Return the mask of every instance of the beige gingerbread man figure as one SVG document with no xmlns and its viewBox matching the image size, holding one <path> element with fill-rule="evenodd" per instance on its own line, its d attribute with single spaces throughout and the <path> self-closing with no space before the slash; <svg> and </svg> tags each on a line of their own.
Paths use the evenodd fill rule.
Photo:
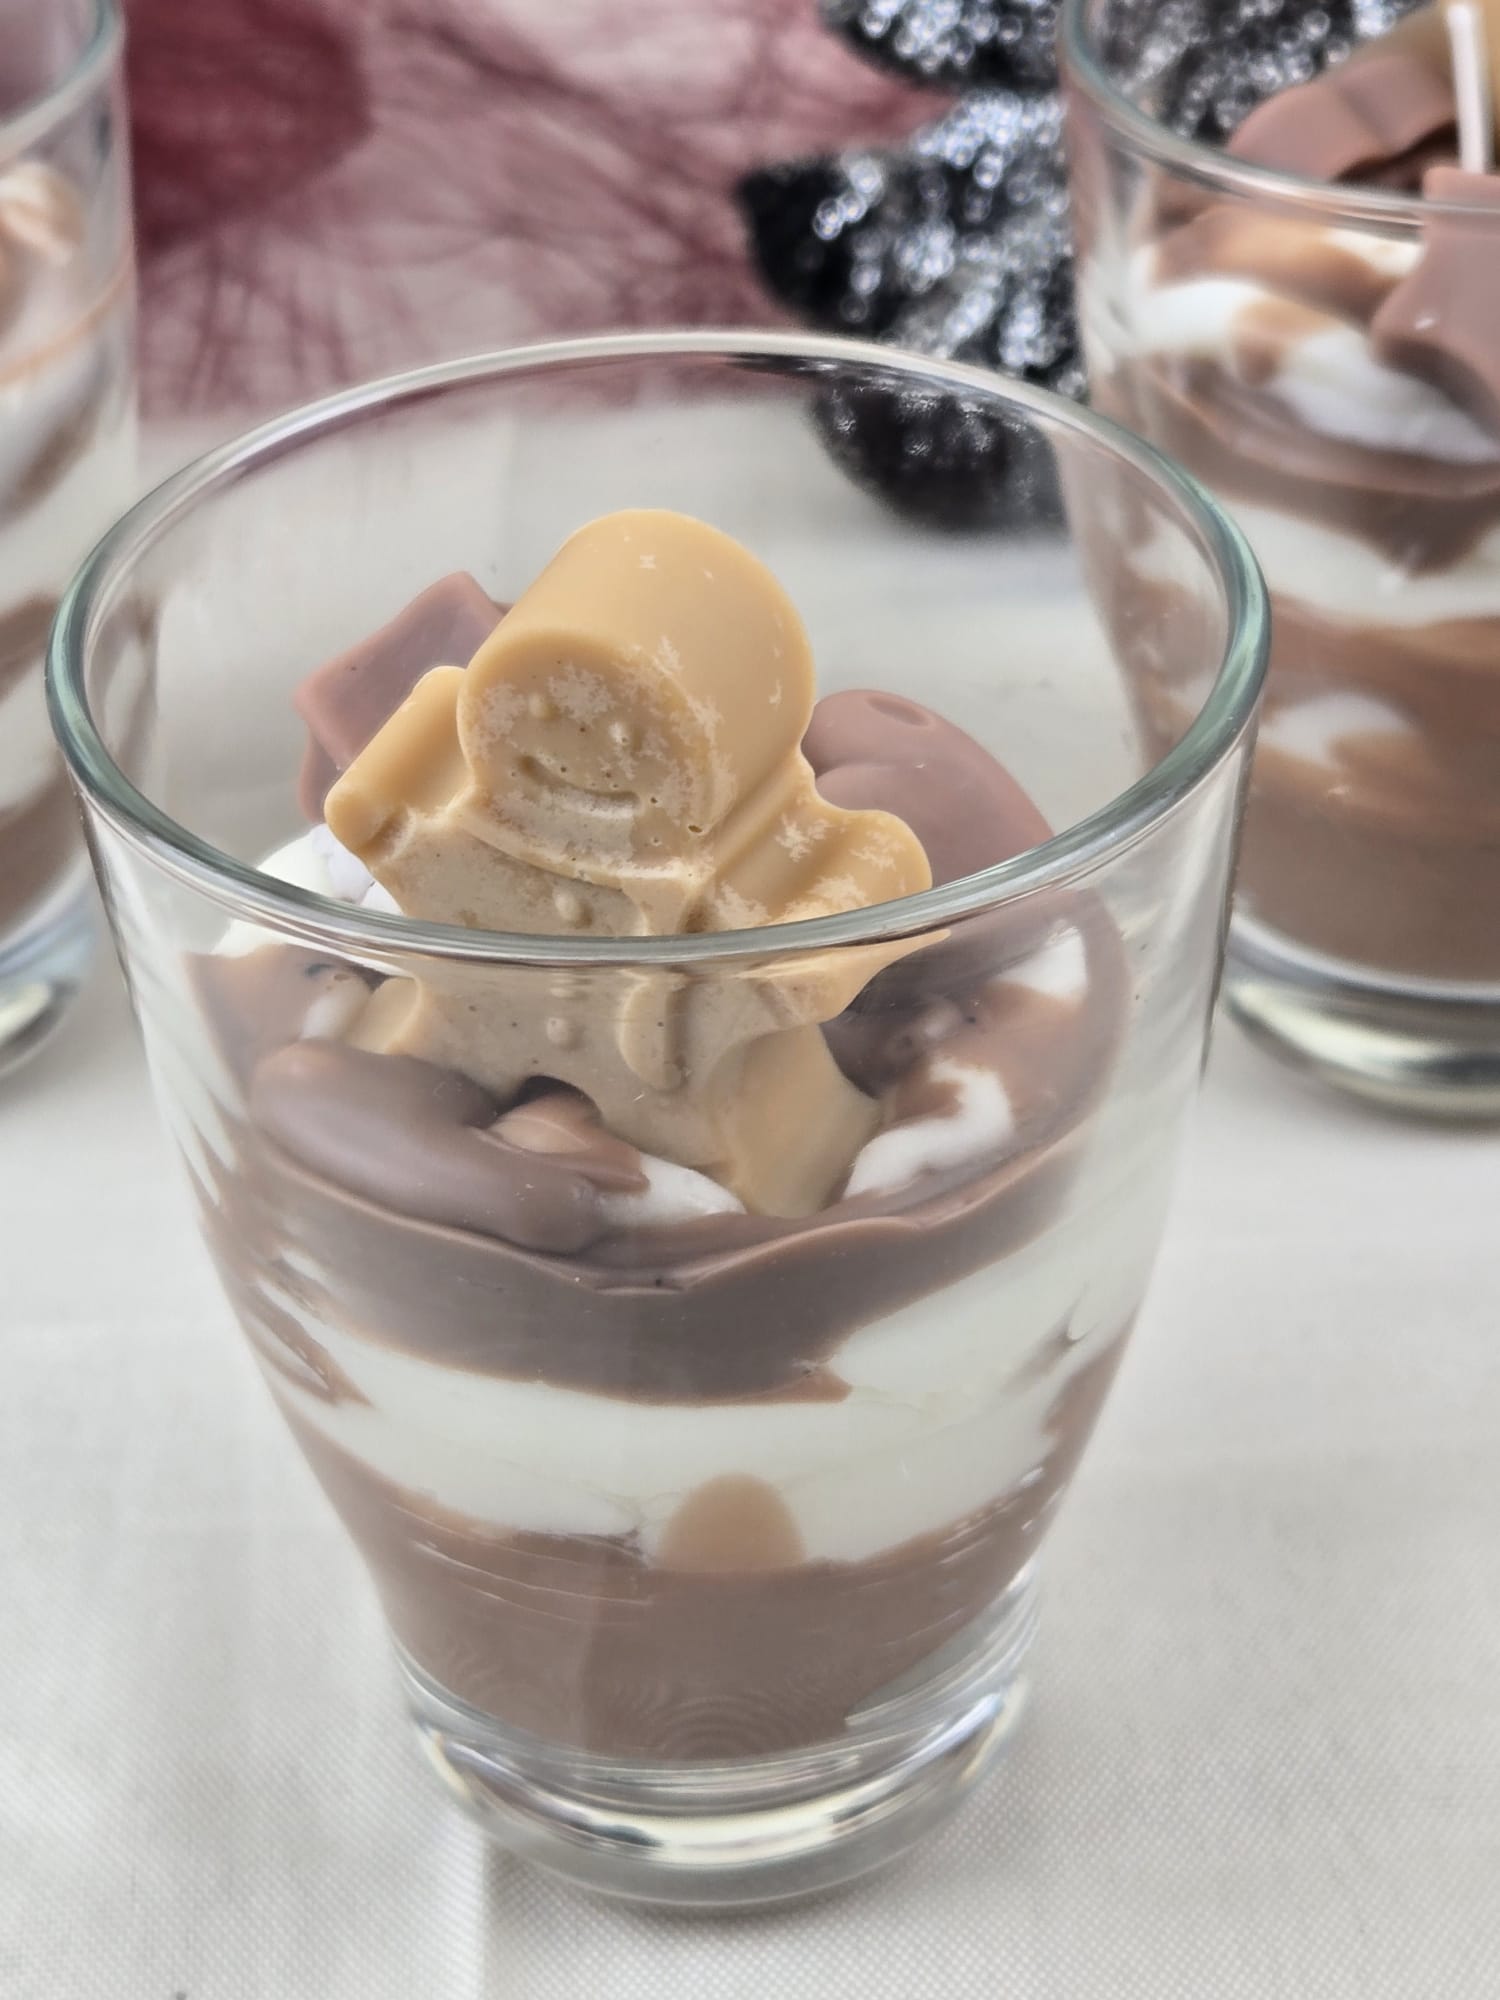
<svg viewBox="0 0 1500 2000">
<path fill-rule="evenodd" d="M 411 916 L 503 931 L 643 936 L 753 928 L 865 906 L 927 888 L 931 873 L 917 837 L 893 815 L 826 804 L 799 747 L 815 697 L 810 645 L 795 609 L 767 569 L 727 535 L 673 512 L 632 511 L 604 517 L 576 533 L 507 614 L 467 667 L 429 672 L 328 795 L 326 822 Z M 382 988 L 354 1033 L 362 1045 L 415 1054 L 459 1068 L 508 1098 L 532 1075 L 553 1077 L 588 1094 L 610 1128 L 639 1146 L 713 1173 L 759 1211 L 794 1215 L 821 1206 L 876 1121 L 875 1107 L 837 1071 L 816 1024 L 837 1013 L 904 946 L 800 954 L 796 965 L 715 973 L 453 967 Z"/>
</svg>

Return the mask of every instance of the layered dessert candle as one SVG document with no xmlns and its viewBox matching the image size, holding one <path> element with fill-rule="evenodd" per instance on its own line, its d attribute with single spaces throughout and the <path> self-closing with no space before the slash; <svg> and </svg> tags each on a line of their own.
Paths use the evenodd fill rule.
<svg viewBox="0 0 1500 2000">
<path fill-rule="evenodd" d="M 1244 81 L 1266 75 L 1226 42 L 1237 16 L 1203 13 L 1187 48 L 1149 14 L 1084 7 L 1074 20 L 1074 143 L 1084 325 L 1095 401 L 1173 453 L 1223 497 L 1251 539 L 1273 596 L 1273 658 L 1237 896 L 1229 998 L 1242 1017 L 1336 1081 L 1458 1115 L 1495 1109 L 1500 1039 L 1500 346 L 1494 331 L 1500 249 L 1500 177 L 1462 168 L 1452 55 L 1441 11 L 1429 8 L 1352 48 L 1333 39 L 1302 50 L 1287 86 L 1255 102 Z M 1155 727 L 1170 741 L 1183 719 L 1172 687 L 1159 684 L 1149 698 Z M 1218 61 L 1219 96 L 1183 88 L 1192 63 Z M 1182 133 L 1228 127 L 1217 149 Z M 1142 593 L 1154 591 L 1150 551 L 1137 562 Z M 1483 162 L 1494 154 L 1486 90 Z"/>
<path fill-rule="evenodd" d="M 86 571 L 59 624 L 55 700 L 153 1069 L 225 1291 L 282 1413 L 368 1564 L 424 1745 L 453 1791 L 503 1837 L 583 1882 L 663 1902 L 759 1901 L 840 1881 L 908 1845 L 963 1789 L 1015 1721 L 1035 1611 L 1035 1563 L 1139 1314 L 1212 1003 L 1237 808 L 1266 639 L 1256 573 L 1235 532 L 1148 450 L 1072 406 L 965 371 L 836 343 L 682 335 L 490 358 L 360 391 L 229 450 L 138 508 Z M 1005 530 L 959 539 L 894 521 L 827 466 L 814 418 L 830 384 L 854 399 L 924 395 L 1052 464 L 1077 540 Z M 1118 519 L 1155 524 L 1181 615 L 1144 653 L 1103 558 Z M 1139 721 L 1143 682 L 1165 664 L 1201 688 L 1200 711 L 1164 759 Z M 130 609 L 145 594 L 160 613 L 144 643 Z"/>
<path fill-rule="evenodd" d="M 0 0 L 0 1068 L 30 1052 L 59 1019 L 86 957 L 85 868 L 73 800 L 48 727 L 43 682 L 45 642 L 60 593 L 88 548 L 130 498 L 133 481 L 132 308 L 128 195 L 115 73 L 117 34 L 111 8 L 38 10 L 27 0 Z"/>
</svg>

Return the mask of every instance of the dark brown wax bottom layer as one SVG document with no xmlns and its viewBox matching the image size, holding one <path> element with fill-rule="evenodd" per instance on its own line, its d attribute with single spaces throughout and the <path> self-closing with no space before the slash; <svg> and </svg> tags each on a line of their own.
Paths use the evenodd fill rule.
<svg viewBox="0 0 1500 2000">
<path fill-rule="evenodd" d="M 1273 596 L 1273 649 L 1267 713 L 1339 691 L 1358 691 L 1399 711 L 1412 726 L 1409 741 L 1378 734 L 1341 740 L 1337 762 L 1315 768 L 1264 743 L 1257 753 L 1238 878 L 1241 907 L 1279 933 L 1332 956 L 1412 978 L 1500 982 L 1500 618 L 1408 628 L 1333 625 L 1294 601 Z"/>
<path fill-rule="evenodd" d="M 1481 983 L 1500 982 L 1500 839 L 1464 850 L 1421 843 L 1398 831 L 1358 824 L 1329 806 L 1326 793 L 1260 787 L 1253 792 L 1242 841 L 1238 903 L 1251 916 L 1286 937 L 1332 957 L 1377 970 L 1415 978 Z"/>
<path fill-rule="evenodd" d="M 63 874 L 80 841 L 76 807 L 59 763 L 54 775 L 14 807 L 0 809 L 0 939 L 18 925 L 27 912 Z M 37 593 L 0 616 L 0 698 L 30 676 L 35 676 L 38 701 L 46 640 L 56 600 Z"/>
<path fill-rule="evenodd" d="M 1236 889 L 1238 907 L 1296 943 L 1359 967 L 1399 977 L 1481 983 L 1500 981 L 1500 618 L 1405 627 L 1333 623 L 1294 600 L 1273 595 L 1272 655 L 1260 744 L 1256 751 Z M 1277 713 L 1330 695 L 1364 695 L 1405 717 L 1412 733 L 1403 739 L 1381 730 L 1343 736 L 1319 763 L 1289 755 L 1273 741 Z M 1201 690 L 1144 672 L 1132 684 L 1140 727 L 1157 755 L 1177 743 L 1199 705 Z M 1192 612 L 1179 589 L 1135 572 L 1126 558 L 1112 585 L 1116 621 L 1132 629 L 1163 630 Z"/>
<path fill-rule="evenodd" d="M 0 812 L 0 940 L 20 923 L 30 909 L 61 879 L 79 846 L 79 827 L 74 796 L 60 770 L 56 777 L 12 810 Z"/>
<path fill-rule="evenodd" d="M 287 1408 L 288 1419 L 315 1471 L 369 1564 L 394 1634 L 418 1665 L 450 1694 L 511 1728 L 595 1754 L 683 1761 L 762 1755 L 835 1741 L 853 1712 L 953 1643 L 990 1608 L 1032 1556 L 1092 1429 L 1125 1345 L 1123 1333 L 1062 1385 L 1047 1426 L 1054 1444 L 1036 1481 L 974 1515 L 860 1562 L 782 1561 L 781 1502 L 755 1479 L 726 1479 L 699 1490 L 700 1530 L 680 1526 L 666 1561 L 650 1563 L 628 1542 L 584 1536 L 491 1533 L 373 1475 Z"/>
<path fill-rule="evenodd" d="M 27 675 L 41 677 L 47 637 L 56 608 L 56 600 L 38 592 L 0 615 L 0 697 L 4 696 Z"/>
</svg>

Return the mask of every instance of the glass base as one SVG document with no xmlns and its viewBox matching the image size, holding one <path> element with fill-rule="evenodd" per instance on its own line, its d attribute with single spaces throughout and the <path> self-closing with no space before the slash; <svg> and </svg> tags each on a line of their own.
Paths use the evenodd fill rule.
<svg viewBox="0 0 1500 2000">
<path fill-rule="evenodd" d="M 1223 994 L 1228 1013 L 1261 1047 L 1322 1081 L 1394 1110 L 1452 1121 L 1500 1121 L 1500 986 L 1408 981 L 1323 956 L 1237 914 L 1231 928 Z"/>
<path fill-rule="evenodd" d="M 97 937 L 87 868 L 80 863 L 14 935 L 0 940 L 0 1077 L 15 1069 L 39 1051 L 59 1025 L 79 991 L 94 954 Z"/>
<path fill-rule="evenodd" d="M 714 1764 L 646 1763 L 567 1750 L 519 1733 L 448 1695 L 403 1653 L 400 1662 L 413 1719 L 428 1758 L 456 1801 L 505 1847 L 583 1888 L 649 1904 L 681 1908 L 749 1907 L 809 1896 L 840 1886 L 897 1857 L 953 1810 L 1013 1730 L 1024 1703 L 1023 1664 L 1038 1624 L 1035 1564 L 1014 1581 L 983 1626 L 956 1641 L 962 1658 L 933 1662 L 850 1718 L 845 1737 L 810 1749 Z"/>
</svg>

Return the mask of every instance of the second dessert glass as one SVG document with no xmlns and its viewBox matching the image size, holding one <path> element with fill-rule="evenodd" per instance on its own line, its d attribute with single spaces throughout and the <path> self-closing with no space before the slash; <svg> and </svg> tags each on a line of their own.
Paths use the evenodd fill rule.
<svg viewBox="0 0 1500 2000">
<path fill-rule="evenodd" d="M 112 0 L 0 0 L 0 1071 L 32 1052 L 59 1021 L 89 959 L 93 934 L 89 889 L 75 807 L 47 725 L 42 665 L 48 627 L 67 577 L 134 492 L 133 265 L 118 13 Z"/>
<path fill-rule="evenodd" d="M 1460 1119 L 1500 1116 L 1500 441 L 1439 388 L 1388 362 L 1371 326 L 1384 298 L 1422 262 L 1437 204 L 1385 187 L 1319 183 L 1268 170 L 1175 134 L 1153 114 L 1162 81 L 1139 56 L 1157 9 L 1102 0 L 1068 0 L 1062 27 L 1082 326 L 1094 405 L 1172 454 L 1211 487 L 1245 529 L 1265 574 L 1274 613 L 1270 682 L 1254 767 L 1225 983 L 1228 1009 L 1261 1042 L 1333 1083 L 1399 1108 Z M 1500 209 L 1461 211 L 1475 271 L 1500 258 Z M 1147 714 L 1170 742 L 1191 706 L 1163 675 L 1147 691 Z M 1171 592 L 1146 560 L 1138 568 L 1142 601 L 1170 616 Z"/>
<path fill-rule="evenodd" d="M 1143 1295 L 1213 1006 L 1237 816 L 1266 644 L 1264 598 L 1243 542 L 1200 492 L 1144 446 L 1084 411 L 971 370 L 796 336 L 664 335 L 587 342 L 466 361 L 365 388 L 287 418 L 180 475 L 123 520 L 73 586 L 53 637 L 54 718 L 84 797 L 100 876 L 163 1107 L 181 1147 L 226 1291 L 287 1420 L 366 1559 L 389 1618 L 420 1739 L 456 1798 L 524 1853 L 592 1887 L 663 1903 L 752 1903 L 829 1886 L 902 1850 L 960 1795 L 1014 1721 L 1036 1612 L 1036 1553 L 1108 1388 Z M 256 870 L 295 831 L 303 736 L 291 699 L 302 678 L 458 566 L 504 603 L 583 521 L 619 505 L 688 511 L 735 535 L 773 568 L 807 622 L 824 689 L 869 688 L 880 727 L 906 725 L 912 693 L 1000 757 L 1057 831 L 1019 815 L 1008 858 L 901 902 L 774 928 L 652 939 L 516 936 L 442 927 L 332 902 Z M 366 1087 L 339 1094 L 331 1039 L 375 978 L 462 977 L 479 1007 L 539 1009 L 640 992 L 734 1003 L 736 991 L 838 976 L 859 996 L 826 1032 L 844 1073 L 878 1096 L 893 1078 L 965 1114 L 903 1168 L 873 1163 L 828 1206 L 798 1219 L 715 1213 L 669 1227 L 627 1195 L 555 1216 L 467 1181 L 456 1166 L 475 1117 L 463 1078 L 412 1092 L 402 1058 L 364 1057 Z M 844 479 L 821 442 L 832 408 L 864 440 L 930 421 L 1062 508 L 962 535 L 902 523 Z M 1144 536 L 1179 589 L 1172 626 L 1141 625 L 1120 562 Z M 1193 693 L 1180 739 L 1164 752 L 1138 726 L 1138 683 L 1162 670 Z M 951 876 L 972 836 L 959 786 L 943 837 Z M 796 1098 L 782 1106 L 787 1150 L 811 1140 Z"/>
</svg>

